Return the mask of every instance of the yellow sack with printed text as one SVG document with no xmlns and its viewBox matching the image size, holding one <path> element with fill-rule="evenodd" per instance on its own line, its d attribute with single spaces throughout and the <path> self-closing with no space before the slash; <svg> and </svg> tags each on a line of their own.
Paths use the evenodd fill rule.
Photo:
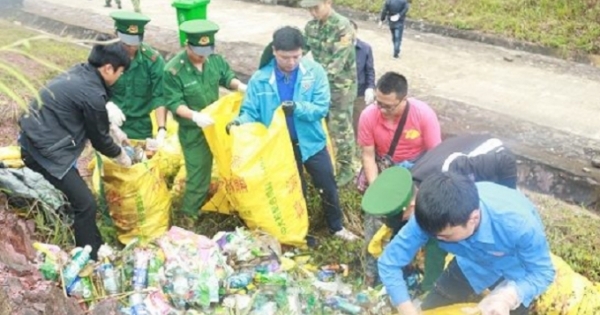
<svg viewBox="0 0 600 315">
<path fill-rule="evenodd" d="M 304 246 L 308 228 L 308 217 L 298 172 L 284 114 L 280 108 L 276 110 L 271 124 L 268 128 L 260 123 L 249 123 L 231 128 L 231 135 L 226 135 L 225 126 L 238 116 L 243 96 L 239 93 L 233 93 L 223 97 L 202 111 L 211 116 L 215 122 L 213 126 L 203 129 L 216 162 L 220 178 L 225 182 L 224 189 L 231 206 L 251 229 L 260 229 L 276 237 L 281 243 L 296 246 Z"/>
<path fill-rule="evenodd" d="M 118 240 L 125 245 L 135 238 L 139 238 L 143 242 L 149 241 L 165 233 L 169 226 L 171 202 L 170 194 L 160 169 L 160 160 L 154 158 L 147 161 L 136 164 L 129 168 L 122 167 L 109 158 L 97 154 L 97 159 L 89 164 L 93 167 L 92 184 L 93 188 L 101 202 L 105 204 L 117 230 Z"/>
</svg>

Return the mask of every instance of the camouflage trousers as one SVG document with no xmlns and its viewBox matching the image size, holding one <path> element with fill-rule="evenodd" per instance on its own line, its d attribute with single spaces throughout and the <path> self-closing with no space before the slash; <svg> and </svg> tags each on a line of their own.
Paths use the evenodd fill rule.
<svg viewBox="0 0 600 315">
<path fill-rule="evenodd" d="M 353 126 L 353 115 L 354 101 L 355 97 L 354 93 L 346 92 L 332 91 L 331 96 L 331 104 L 329 112 L 328 124 L 328 128 L 335 151 L 336 169 L 338 186 L 344 185 L 350 182 L 354 176 L 353 164 L 355 156 L 355 140 Z"/>
<path fill-rule="evenodd" d="M 367 250 L 368 245 L 373 237 L 376 233 L 383 225 L 384 219 L 380 217 L 367 214 L 364 214 L 364 223 L 365 250 L 365 278 L 366 284 L 373 287 L 380 283 L 379 279 L 377 263 L 377 258 L 373 257 Z"/>
</svg>

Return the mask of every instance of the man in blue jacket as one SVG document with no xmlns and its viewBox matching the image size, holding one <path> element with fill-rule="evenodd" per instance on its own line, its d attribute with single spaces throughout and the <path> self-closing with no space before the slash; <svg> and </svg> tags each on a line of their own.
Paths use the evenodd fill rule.
<svg viewBox="0 0 600 315">
<path fill-rule="evenodd" d="M 342 222 L 342 214 L 331 159 L 326 146 L 326 136 L 321 122 L 329 111 L 330 99 L 330 90 L 326 73 L 322 66 L 311 60 L 303 58 L 304 39 L 300 30 L 294 27 L 287 26 L 279 29 L 273 34 L 272 49 L 265 49 L 260 68 L 250 79 L 239 117 L 227 125 L 227 130 L 242 123 L 259 122 L 269 126 L 277 109 L 281 106 L 285 114 L 289 133 L 291 139 L 299 173 L 302 177 L 304 166 L 312 178 L 314 184 L 321 196 L 322 205 L 330 232 L 336 236 L 349 241 L 357 240 L 357 236 L 344 228 Z M 303 191 L 306 196 L 306 184 L 302 178 Z M 275 58 L 269 58 L 270 54 Z"/>
<path fill-rule="evenodd" d="M 440 247 L 455 256 L 422 303 L 420 307 L 424 310 L 469 301 L 489 287 L 492 291 L 477 305 L 482 315 L 518 315 L 527 314 L 532 301 L 544 292 L 553 281 L 555 271 L 550 258 L 550 253 L 543 225 L 534 205 L 521 192 L 490 182 L 475 183 L 467 176 L 451 172 L 447 173 L 440 172 L 426 178 L 421 184 L 417 194 L 414 214 L 385 249 L 378 263 L 380 277 L 394 305 L 402 315 L 420 314 L 410 299 L 401 269 L 410 263 L 418 250 L 431 238 L 436 238 Z"/>
</svg>

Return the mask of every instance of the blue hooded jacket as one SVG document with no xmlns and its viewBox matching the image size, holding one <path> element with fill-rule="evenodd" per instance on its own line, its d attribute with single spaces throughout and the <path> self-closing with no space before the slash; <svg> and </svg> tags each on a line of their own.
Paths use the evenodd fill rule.
<svg viewBox="0 0 600 315">
<path fill-rule="evenodd" d="M 294 122 L 298 138 L 303 163 L 326 146 L 326 138 L 322 123 L 323 118 L 328 114 L 330 103 L 330 90 L 326 73 L 321 65 L 310 59 L 302 58 L 300 61 L 293 99 L 295 103 Z M 249 82 L 238 119 L 240 123 L 260 122 L 268 127 L 272 120 L 275 110 L 282 104 L 278 92 L 275 71 L 275 61 L 274 59 L 254 73 Z"/>
</svg>

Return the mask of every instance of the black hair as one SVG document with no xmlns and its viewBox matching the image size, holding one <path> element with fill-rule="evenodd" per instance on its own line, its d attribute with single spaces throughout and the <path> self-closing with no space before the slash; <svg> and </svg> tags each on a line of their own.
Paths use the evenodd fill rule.
<svg viewBox="0 0 600 315">
<path fill-rule="evenodd" d="M 437 234 L 447 227 L 461 226 L 465 226 L 472 212 L 479 208 L 479 197 L 475 182 L 467 176 L 461 174 L 450 172 L 439 172 L 429 176 L 421 183 L 416 197 L 415 216 L 417 222 L 422 229 L 433 236 Z"/>
<path fill-rule="evenodd" d="M 273 50 L 289 51 L 293 51 L 299 49 L 304 48 L 305 44 L 304 35 L 303 37 L 302 32 L 298 28 L 290 26 L 286 26 L 277 30 L 273 35 L 273 39 L 272 43 L 273 47 Z"/>
<path fill-rule="evenodd" d="M 128 69 L 131 61 L 127 51 L 120 41 L 115 41 L 107 44 L 106 41 L 114 40 L 114 36 L 104 35 L 105 34 L 98 36 L 97 40 L 105 43 L 99 43 L 94 45 L 88 57 L 88 63 L 97 68 L 110 64 L 115 70 L 122 66 L 126 70 Z"/>
<path fill-rule="evenodd" d="M 350 20 L 350 21 L 354 28 L 354 30 L 358 30 L 358 26 L 357 24 L 354 20 Z"/>
<path fill-rule="evenodd" d="M 384 94 L 397 93 L 398 98 L 402 98 L 406 96 L 408 91 L 408 83 L 406 78 L 402 75 L 396 72 L 391 71 L 387 72 L 380 77 L 377 83 L 377 90 Z"/>
</svg>

